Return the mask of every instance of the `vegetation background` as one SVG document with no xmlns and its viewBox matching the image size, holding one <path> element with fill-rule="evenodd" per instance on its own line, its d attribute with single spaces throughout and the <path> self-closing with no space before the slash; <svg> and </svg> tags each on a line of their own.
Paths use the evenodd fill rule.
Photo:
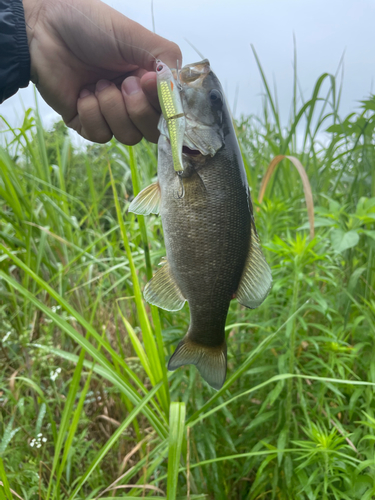
<svg viewBox="0 0 375 500">
<path fill-rule="evenodd" d="M 44 130 L 37 109 L 26 111 L 20 128 L 8 127 L 7 142 L 0 154 L 0 500 L 145 498 L 192 499 L 326 499 L 369 500 L 375 497 L 375 145 L 375 96 L 368 97 L 347 117 L 340 116 L 340 92 L 334 75 L 322 74 L 307 101 L 299 91 L 296 68 L 289 123 L 280 123 L 277 100 L 264 77 L 263 116 L 242 118 L 236 125 L 256 212 L 256 222 L 274 281 L 270 295 L 260 308 L 251 312 L 233 301 L 228 316 L 228 377 L 224 386 L 218 393 L 205 385 L 193 366 L 167 374 L 166 361 L 189 325 L 188 307 L 174 314 L 144 304 L 141 291 L 165 253 L 160 217 L 136 217 L 127 211 L 131 198 L 156 178 L 157 147 L 144 142 L 131 149 L 116 142 L 75 150 L 63 123 L 56 123 L 51 131 Z M 293 155 L 306 167 L 315 205 L 315 235 L 311 240 L 300 174 L 288 160 L 283 160 L 269 182 L 263 202 L 258 204 L 259 187 L 269 164 L 276 155 Z"/>
</svg>

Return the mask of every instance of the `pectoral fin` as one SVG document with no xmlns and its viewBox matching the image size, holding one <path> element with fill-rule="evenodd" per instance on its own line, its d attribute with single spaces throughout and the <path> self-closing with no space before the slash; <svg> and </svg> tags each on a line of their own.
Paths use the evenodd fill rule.
<svg viewBox="0 0 375 500">
<path fill-rule="evenodd" d="M 253 221 L 252 220 L 251 235 L 251 243 L 245 267 L 236 296 L 237 300 L 246 307 L 253 309 L 259 306 L 266 298 L 272 286 L 272 280 L 271 271 L 266 261 L 262 252 L 259 238 Z"/>
<path fill-rule="evenodd" d="M 154 276 L 147 284 L 144 290 L 144 297 L 146 301 L 161 308 L 171 311 L 176 311 L 181 309 L 185 303 L 185 299 L 182 294 L 170 271 L 170 266 L 166 260 L 162 268 L 158 270 Z"/>
<path fill-rule="evenodd" d="M 134 199 L 131 203 L 129 207 L 129 211 L 139 215 L 148 215 L 152 213 L 157 214 L 159 213 L 159 208 L 161 196 L 160 187 L 158 181 L 148 186 L 139 193 Z"/>
</svg>

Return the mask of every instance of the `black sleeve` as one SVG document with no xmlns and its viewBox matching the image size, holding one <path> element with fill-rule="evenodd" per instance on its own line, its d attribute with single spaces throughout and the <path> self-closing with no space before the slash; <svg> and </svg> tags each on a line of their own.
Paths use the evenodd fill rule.
<svg viewBox="0 0 375 500">
<path fill-rule="evenodd" d="M 30 78 L 30 58 L 22 0 L 0 0 L 0 103 L 16 93 L 19 88 L 28 86 Z"/>
</svg>

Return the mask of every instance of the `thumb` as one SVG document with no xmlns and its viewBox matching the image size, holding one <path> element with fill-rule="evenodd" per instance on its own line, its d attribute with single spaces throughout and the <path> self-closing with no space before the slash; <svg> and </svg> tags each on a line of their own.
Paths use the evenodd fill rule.
<svg viewBox="0 0 375 500">
<path fill-rule="evenodd" d="M 154 71 L 155 67 L 155 59 L 160 59 L 171 68 L 180 67 L 182 66 L 182 56 L 181 51 L 178 45 L 150 31 L 134 21 L 114 11 L 116 15 L 112 19 L 114 27 L 114 31 L 119 39 L 126 42 L 119 45 L 119 49 L 125 61 L 143 68 L 149 71 Z"/>
<path fill-rule="evenodd" d="M 182 56 L 178 45 L 150 31 L 99 0 L 57 0 L 51 1 L 47 0 L 48 21 L 70 49 L 79 56 L 81 60 L 93 65 L 104 67 L 113 71 L 127 71 L 129 65 L 139 67 L 149 71 L 155 71 L 155 59 L 159 58 L 170 67 L 176 67 L 177 59 L 181 67 Z"/>
</svg>

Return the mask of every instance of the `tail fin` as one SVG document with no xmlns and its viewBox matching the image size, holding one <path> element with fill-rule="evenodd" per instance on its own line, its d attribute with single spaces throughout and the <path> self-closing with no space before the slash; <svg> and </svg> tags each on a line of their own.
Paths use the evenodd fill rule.
<svg viewBox="0 0 375 500">
<path fill-rule="evenodd" d="M 183 365 L 191 364 L 195 365 L 204 379 L 209 385 L 218 390 L 223 386 L 226 376 L 227 354 L 227 349 L 225 339 L 221 346 L 215 347 L 207 346 L 191 341 L 187 334 L 178 345 L 176 350 L 170 359 L 168 365 L 168 370 L 173 371 Z"/>
</svg>

